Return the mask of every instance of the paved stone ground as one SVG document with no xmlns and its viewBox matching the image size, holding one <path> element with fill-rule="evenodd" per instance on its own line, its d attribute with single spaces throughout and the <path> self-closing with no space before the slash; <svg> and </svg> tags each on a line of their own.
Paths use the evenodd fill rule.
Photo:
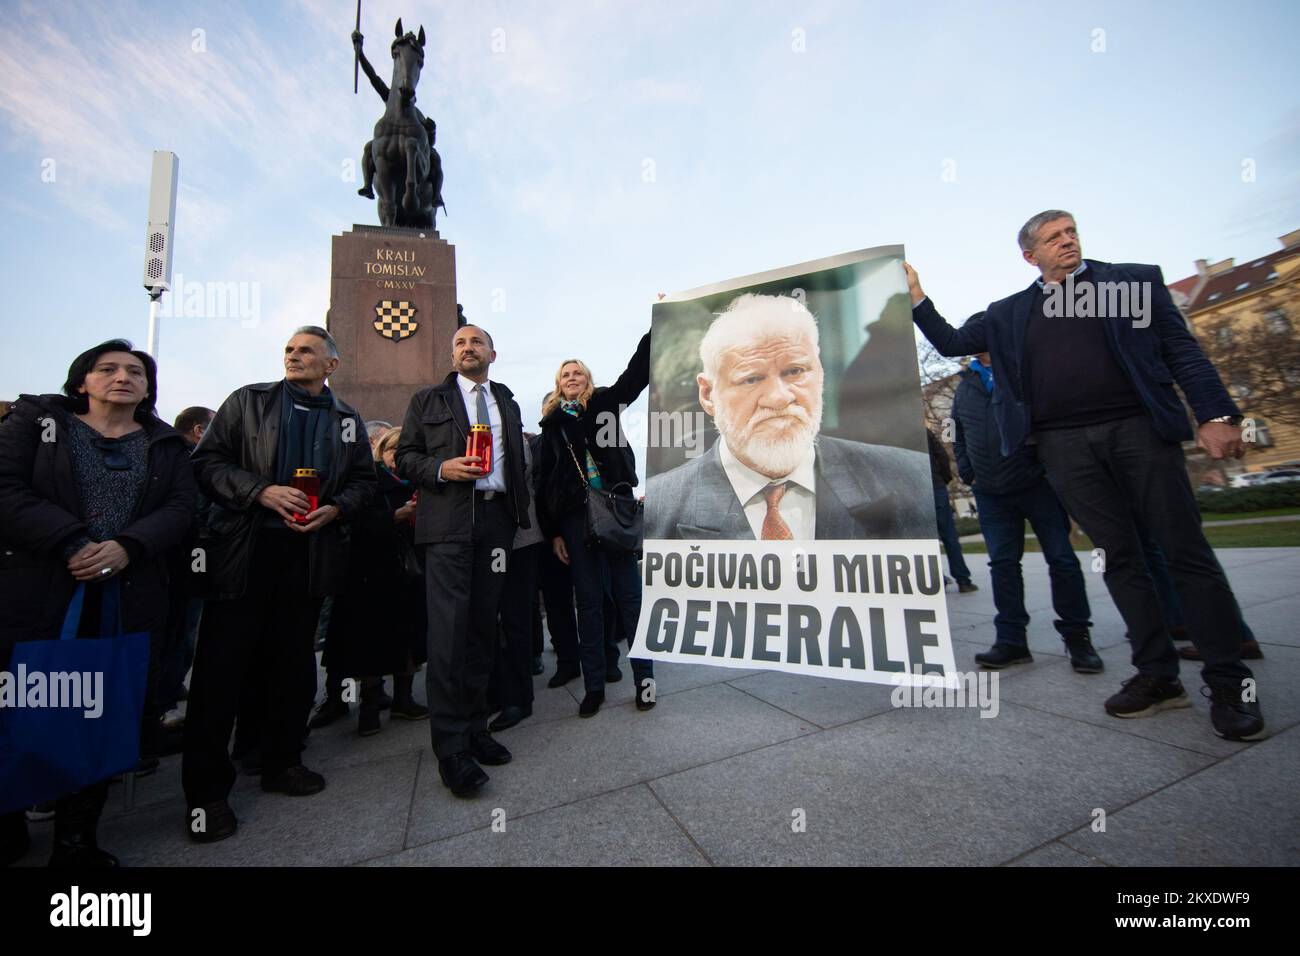
<svg viewBox="0 0 1300 956">
<path fill-rule="evenodd" d="M 255 778 L 241 777 L 231 798 L 242 827 L 234 838 L 212 846 L 192 846 L 184 835 L 178 756 L 166 758 L 160 771 L 138 782 L 135 807 L 126 811 L 121 786 L 114 786 L 99 838 L 128 865 L 794 864 L 1088 866 L 1119 865 L 1300 865 L 1300 549 L 1234 549 L 1219 553 L 1268 658 L 1253 665 L 1270 736 L 1254 744 L 1229 743 L 1212 734 L 1195 665 L 1182 665 L 1195 707 L 1129 722 L 1107 717 L 1101 704 L 1131 672 L 1122 626 L 1098 574 L 1087 574 L 1096 625 L 1093 637 L 1109 669 L 1099 676 L 1074 675 L 1052 626 L 1044 563 L 1031 553 L 1025 563 L 1034 663 L 1002 673 L 1000 715 L 982 720 L 976 710 L 894 709 L 889 687 L 693 665 L 661 666 L 659 707 L 645 714 L 634 711 L 630 677 L 610 687 L 609 704 L 591 721 L 576 718 L 578 686 L 555 690 L 538 677 L 535 716 L 499 736 L 516 754 L 474 801 L 456 800 L 440 785 L 424 723 L 385 723 L 382 734 L 362 740 L 349 720 L 313 734 L 304 760 L 329 779 L 323 794 L 301 799 L 261 793 Z M 986 564 L 972 561 L 979 593 L 948 596 L 959 667 L 991 642 L 993 611 Z M 29 865 L 42 863 L 49 852 L 50 824 L 34 824 Z M 1094 807 L 1106 810 L 1105 833 L 1091 830 Z M 806 832 L 792 831 L 796 807 L 806 814 Z"/>
</svg>

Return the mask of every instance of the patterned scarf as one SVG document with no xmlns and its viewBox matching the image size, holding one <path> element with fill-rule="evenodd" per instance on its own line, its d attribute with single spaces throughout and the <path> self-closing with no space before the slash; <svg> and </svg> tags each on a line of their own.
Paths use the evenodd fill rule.
<svg viewBox="0 0 1300 956">
<path fill-rule="evenodd" d="M 602 480 L 597 466 L 589 450 L 585 450 L 587 480 L 591 487 L 599 489 L 603 487 Z M 560 406 L 564 412 L 576 418 L 580 418 L 584 408 L 578 400 L 561 399 Z"/>
</svg>

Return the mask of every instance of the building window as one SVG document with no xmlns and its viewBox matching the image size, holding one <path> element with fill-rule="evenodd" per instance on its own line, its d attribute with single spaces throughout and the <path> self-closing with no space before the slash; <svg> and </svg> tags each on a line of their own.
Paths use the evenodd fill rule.
<svg viewBox="0 0 1300 956">
<path fill-rule="evenodd" d="M 1225 325 L 1220 327 L 1215 330 L 1215 335 L 1218 346 L 1226 348 L 1232 344 L 1233 338 L 1232 329 Z"/>
<path fill-rule="evenodd" d="M 1289 333 L 1291 330 L 1291 324 L 1285 310 L 1281 308 L 1271 308 L 1265 315 L 1265 322 L 1269 332 L 1280 335 Z"/>
</svg>

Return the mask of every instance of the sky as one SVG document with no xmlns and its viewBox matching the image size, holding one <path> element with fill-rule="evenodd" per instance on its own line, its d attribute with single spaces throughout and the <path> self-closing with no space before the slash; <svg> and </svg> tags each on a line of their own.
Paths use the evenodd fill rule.
<svg viewBox="0 0 1300 956">
<path fill-rule="evenodd" d="M 915 2 L 592 2 L 431 2 L 363 0 L 367 54 L 386 77 L 394 20 L 428 35 L 418 103 L 437 121 L 449 214 L 438 229 L 455 246 L 459 302 L 496 340 L 493 376 L 515 390 L 527 423 L 536 419 L 560 359 L 580 355 L 606 385 L 624 368 L 647 325 L 654 296 L 865 247 L 901 243 L 939 309 L 957 321 L 1033 280 L 1014 243 L 1019 225 L 1045 207 L 1073 211 L 1088 258 L 1159 263 L 1169 282 L 1192 273 L 1195 258 L 1247 260 L 1278 248 L 1277 237 L 1300 226 L 1300 3 L 1280 2 Z M 322 322 L 329 298 L 330 236 L 378 217 L 347 176 L 383 107 L 371 89 L 352 94 L 352 0 L 4 3 L 0 1 L 0 165 L 4 302 L 0 318 L 0 398 L 59 390 L 74 355 L 110 337 L 146 342 L 148 302 L 141 283 L 151 151 L 169 149 L 181 158 L 173 273 L 189 281 L 242 284 L 245 306 L 217 315 L 165 317 L 161 323 L 159 412 L 169 419 L 188 404 L 215 406 L 238 385 L 281 378 L 282 344 L 297 325 Z"/>
</svg>

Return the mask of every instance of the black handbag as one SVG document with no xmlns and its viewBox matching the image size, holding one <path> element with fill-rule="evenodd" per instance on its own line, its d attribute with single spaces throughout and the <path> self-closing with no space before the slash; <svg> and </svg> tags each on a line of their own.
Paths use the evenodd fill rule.
<svg viewBox="0 0 1300 956">
<path fill-rule="evenodd" d="M 643 532 L 643 507 L 633 494 L 632 486 L 626 482 L 620 482 L 608 490 L 592 487 L 566 436 L 565 443 L 586 490 L 585 506 L 586 514 L 586 539 L 590 545 L 610 553 L 622 554 L 639 552 L 642 548 Z M 620 488 L 626 489 L 625 493 L 618 494 Z"/>
</svg>

